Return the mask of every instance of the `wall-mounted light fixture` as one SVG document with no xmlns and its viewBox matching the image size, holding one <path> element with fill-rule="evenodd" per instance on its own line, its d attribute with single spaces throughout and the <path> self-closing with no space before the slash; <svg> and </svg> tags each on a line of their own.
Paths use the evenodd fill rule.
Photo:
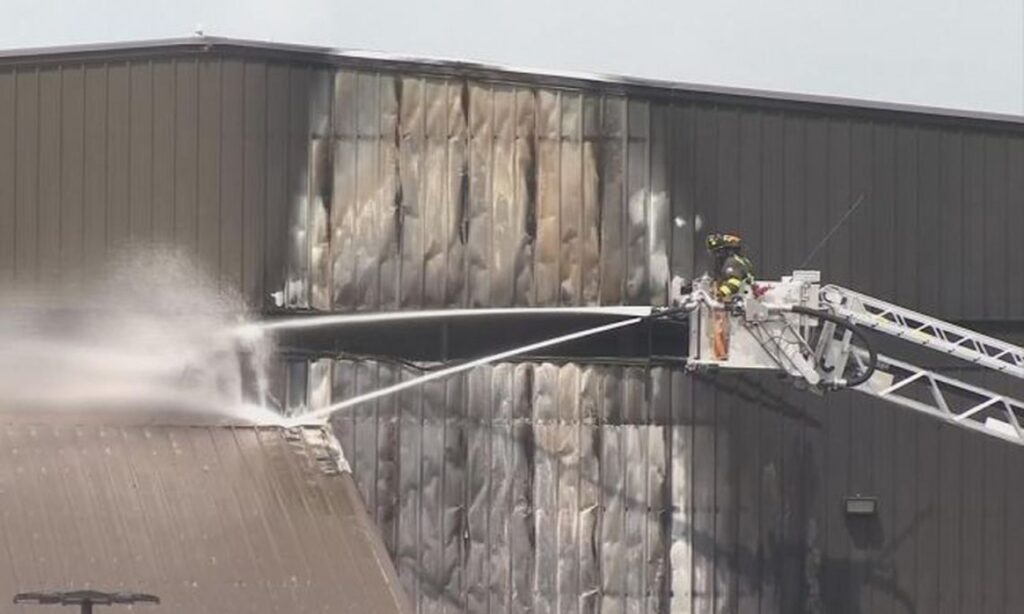
<svg viewBox="0 0 1024 614">
<path fill-rule="evenodd" d="M 873 516 L 878 514 L 878 497 L 855 495 L 844 498 L 844 510 L 847 515 L 852 516 Z"/>
</svg>

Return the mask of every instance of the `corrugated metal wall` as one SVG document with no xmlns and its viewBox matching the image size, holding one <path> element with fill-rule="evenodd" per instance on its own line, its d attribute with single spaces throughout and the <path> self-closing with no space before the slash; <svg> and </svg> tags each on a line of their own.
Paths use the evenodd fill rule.
<svg viewBox="0 0 1024 614">
<path fill-rule="evenodd" d="M 286 309 L 372 310 L 438 306 L 663 303 L 669 277 L 702 269 L 701 233 L 722 227 L 743 233 L 764 276 L 774 276 L 794 268 L 862 192 L 866 199 L 815 261 L 828 279 L 952 319 L 1021 321 L 1024 289 L 1008 282 L 1020 257 L 1012 234 L 1024 226 L 1024 142 L 1018 125 L 748 98 L 564 83 L 564 88 L 498 73 L 477 80 L 425 66 L 423 70 L 310 55 L 283 60 L 257 49 L 219 49 L 206 51 L 110 52 L 105 59 L 25 59 L 0 69 L 0 288 L 19 282 L 73 282 L 125 243 L 169 243 L 182 247 L 258 306 L 279 290 Z M 698 379 L 664 368 L 537 364 L 501 365 L 360 410 L 338 421 L 365 497 L 381 525 L 407 587 L 423 611 L 562 610 L 720 612 L 1010 612 L 1020 608 L 1021 497 L 1012 486 L 1023 458 L 1017 450 L 852 396 L 820 401 L 770 382 L 732 377 Z M 315 404 L 400 376 L 398 369 L 369 362 L 292 363 L 285 378 L 289 405 Z M 841 515 L 841 496 L 858 492 L 881 497 L 881 515 L 866 525 Z"/>
<path fill-rule="evenodd" d="M 190 57 L 55 63 L 0 68 L 0 287 L 29 283 L 71 283 L 83 279 L 128 245 L 169 244 L 189 252 L 227 287 L 238 288 L 254 301 L 284 286 L 286 246 L 300 241 L 287 241 L 288 211 L 306 209 L 310 140 L 327 116 L 312 118 L 316 108 L 310 104 L 318 87 L 329 88 L 329 71 L 309 67 L 252 60 Z"/>
</svg>

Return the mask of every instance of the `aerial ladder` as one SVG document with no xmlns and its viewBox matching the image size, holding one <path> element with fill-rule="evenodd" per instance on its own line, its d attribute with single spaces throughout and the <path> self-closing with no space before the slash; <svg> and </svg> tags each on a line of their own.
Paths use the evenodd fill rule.
<svg viewBox="0 0 1024 614">
<path fill-rule="evenodd" d="M 799 271 L 778 281 L 754 283 L 734 304 L 722 304 L 715 299 L 710 278 L 698 279 L 690 293 L 677 296 L 677 304 L 689 314 L 690 330 L 688 365 L 691 369 L 762 370 L 783 372 L 799 387 L 820 393 L 847 388 L 934 417 L 949 423 L 1024 445 L 1024 402 L 933 370 L 876 352 L 865 330 L 890 336 L 912 346 L 927 348 L 985 370 L 1024 379 L 1024 348 L 836 285 L 821 285 L 818 271 Z M 727 335 L 727 351 L 714 347 Z"/>
<path fill-rule="evenodd" d="M 502 361 L 655 319 L 672 320 L 688 325 L 689 335 L 685 366 L 691 371 L 750 372 L 774 372 L 787 378 L 797 387 L 819 395 L 847 388 L 948 422 L 1024 446 L 1024 402 L 930 369 L 877 352 L 868 331 L 887 335 L 902 342 L 950 356 L 978 369 L 1024 379 L 1024 348 L 836 285 L 821 284 L 819 271 L 797 271 L 776 281 L 756 281 L 726 304 L 717 299 L 712 278 L 706 275 L 686 285 L 677 279 L 672 288 L 672 304 L 667 307 L 620 306 L 616 307 L 467 309 L 349 314 L 330 314 L 281 319 L 263 326 L 264 331 L 310 326 L 315 321 L 332 325 L 379 325 L 412 320 L 445 320 L 494 316 L 569 314 L 609 316 L 610 322 L 434 369 L 396 384 L 343 399 L 290 419 L 295 424 L 326 418 L 339 411 L 486 364 Z"/>
</svg>

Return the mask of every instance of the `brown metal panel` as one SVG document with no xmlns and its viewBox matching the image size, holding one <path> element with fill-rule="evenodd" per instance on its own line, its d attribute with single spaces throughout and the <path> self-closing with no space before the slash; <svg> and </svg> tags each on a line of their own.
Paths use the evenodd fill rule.
<svg viewBox="0 0 1024 614">
<path fill-rule="evenodd" d="M 15 231 L 16 235 L 14 260 L 16 282 L 32 282 L 37 281 L 39 232 L 38 188 L 39 152 L 39 76 L 36 70 L 18 70 L 15 75 L 16 100 L 15 169 Z"/>
<path fill-rule="evenodd" d="M 106 66 L 89 65 L 85 67 L 84 101 L 83 202 L 83 217 L 84 265 L 88 271 L 96 271 L 105 260 L 107 248 L 107 195 L 108 189 L 106 172 L 108 147 L 107 136 L 107 120 L 108 70 Z"/>
<path fill-rule="evenodd" d="M 84 122 L 84 66 L 62 68 L 61 73 L 60 98 L 61 108 L 60 131 L 60 221 L 59 225 L 60 259 L 59 267 L 63 279 L 70 280 L 80 279 L 84 260 L 83 170 L 84 166 L 83 154 L 85 129 Z"/>
<path fill-rule="evenodd" d="M 176 64 L 172 59 L 153 61 L 152 66 L 152 180 L 151 185 L 152 217 L 152 234 L 154 242 L 166 245 L 173 243 L 175 226 L 175 156 L 176 116 L 175 111 L 176 89 Z"/>
<path fill-rule="evenodd" d="M 152 184 L 154 168 L 153 161 L 153 138 L 154 128 L 153 107 L 154 103 L 153 66 L 151 62 L 132 62 L 129 67 L 129 193 L 129 231 L 131 240 L 140 244 L 152 241 L 153 219 Z"/>
<path fill-rule="evenodd" d="M 199 93 L 199 74 L 198 63 L 194 61 L 178 60 L 175 64 L 174 184 L 174 242 L 190 253 L 198 254 L 198 173 L 199 111 L 198 107 Z"/>
<path fill-rule="evenodd" d="M 38 183 L 38 253 L 39 281 L 46 283 L 56 282 L 60 277 L 61 225 L 60 165 L 61 155 L 61 72 L 59 68 L 47 68 L 39 71 L 39 97 L 38 134 L 39 142 L 37 179 Z"/>
<path fill-rule="evenodd" d="M 267 184 L 265 173 L 268 155 L 268 66 L 262 62 L 246 62 L 244 66 L 242 103 L 243 129 L 242 207 L 243 245 L 241 258 L 242 270 L 242 292 L 252 305 L 260 307 L 266 304 L 268 299 L 264 284 L 266 263 L 267 243 L 265 235 L 268 213 Z"/>
<path fill-rule="evenodd" d="M 599 596 L 601 584 L 600 552 L 594 546 L 600 538 L 602 486 L 600 456 L 601 426 L 601 388 L 607 367 L 581 366 L 579 386 L 579 459 L 578 532 L 579 540 L 577 544 L 579 565 L 578 585 L 575 592 L 576 606 L 581 613 L 597 612 L 600 602 Z"/>
<path fill-rule="evenodd" d="M 267 68 L 266 84 L 267 92 L 266 128 L 267 132 L 265 178 L 266 198 L 264 240 L 264 287 L 266 293 L 283 292 L 285 286 L 286 262 L 288 196 L 290 187 L 288 168 L 288 118 L 289 96 L 288 79 L 289 73 L 287 65 L 269 64 Z"/>
<path fill-rule="evenodd" d="M 16 140 L 17 120 L 16 95 L 16 75 L 14 71 L 9 70 L 0 72 L 0 144 L 0 192 L 0 284 L 9 285 L 16 279 L 16 250 L 17 230 L 16 213 L 17 209 L 16 190 L 14 180 L 16 175 L 17 159 L 17 144 Z"/>
<path fill-rule="evenodd" d="M 219 163 L 219 199 L 220 203 L 219 224 L 219 278 L 223 288 L 237 291 L 241 290 L 244 274 L 244 246 L 246 239 L 244 213 L 244 178 L 245 142 L 244 138 L 245 122 L 245 67 L 241 60 L 225 60 L 222 65 L 220 78 Z"/>
<path fill-rule="evenodd" d="M 198 66 L 197 99 L 197 148 L 196 153 L 197 173 L 196 177 L 197 185 L 196 199 L 197 211 L 197 255 L 200 262 L 210 274 L 219 277 L 221 264 L 221 234 L 222 218 L 220 185 L 222 180 L 220 171 L 221 155 L 222 115 L 221 109 L 223 61 L 218 59 L 203 59 Z"/>
<path fill-rule="evenodd" d="M 494 217 L 492 212 L 493 206 L 494 149 L 495 143 L 494 91 L 490 86 L 468 86 L 468 138 L 467 179 L 468 183 L 467 202 L 464 208 L 466 219 L 466 278 L 470 308 L 491 305 L 491 290 L 492 278 L 501 275 L 500 271 L 492 271 Z"/>
<path fill-rule="evenodd" d="M 120 250 L 130 239 L 130 143 L 131 98 L 130 85 L 130 64 L 109 64 L 107 78 L 107 132 L 106 136 L 107 150 L 106 181 L 107 213 L 107 249 Z"/>
</svg>

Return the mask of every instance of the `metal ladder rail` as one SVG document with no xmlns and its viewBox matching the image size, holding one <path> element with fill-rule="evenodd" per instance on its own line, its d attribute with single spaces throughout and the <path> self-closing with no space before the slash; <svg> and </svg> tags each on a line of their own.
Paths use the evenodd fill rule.
<svg viewBox="0 0 1024 614">
<path fill-rule="evenodd" d="M 891 382 L 880 383 L 883 378 L 875 377 L 853 390 L 938 418 L 953 425 L 976 431 L 1024 446 L 1024 430 L 1021 425 L 1024 415 L 1024 402 L 965 382 L 882 355 L 877 355 L 878 370 L 893 377 Z M 991 422 L 989 417 L 999 421 Z M 863 356 L 865 352 L 857 350 Z"/>
<path fill-rule="evenodd" d="M 955 357 L 970 363 L 977 364 L 1020 378 L 1024 380 L 1024 348 L 1006 342 L 863 294 L 834 285 L 826 285 L 821 288 L 820 297 L 822 302 L 832 308 L 837 315 L 847 318 L 857 324 Z"/>
</svg>

